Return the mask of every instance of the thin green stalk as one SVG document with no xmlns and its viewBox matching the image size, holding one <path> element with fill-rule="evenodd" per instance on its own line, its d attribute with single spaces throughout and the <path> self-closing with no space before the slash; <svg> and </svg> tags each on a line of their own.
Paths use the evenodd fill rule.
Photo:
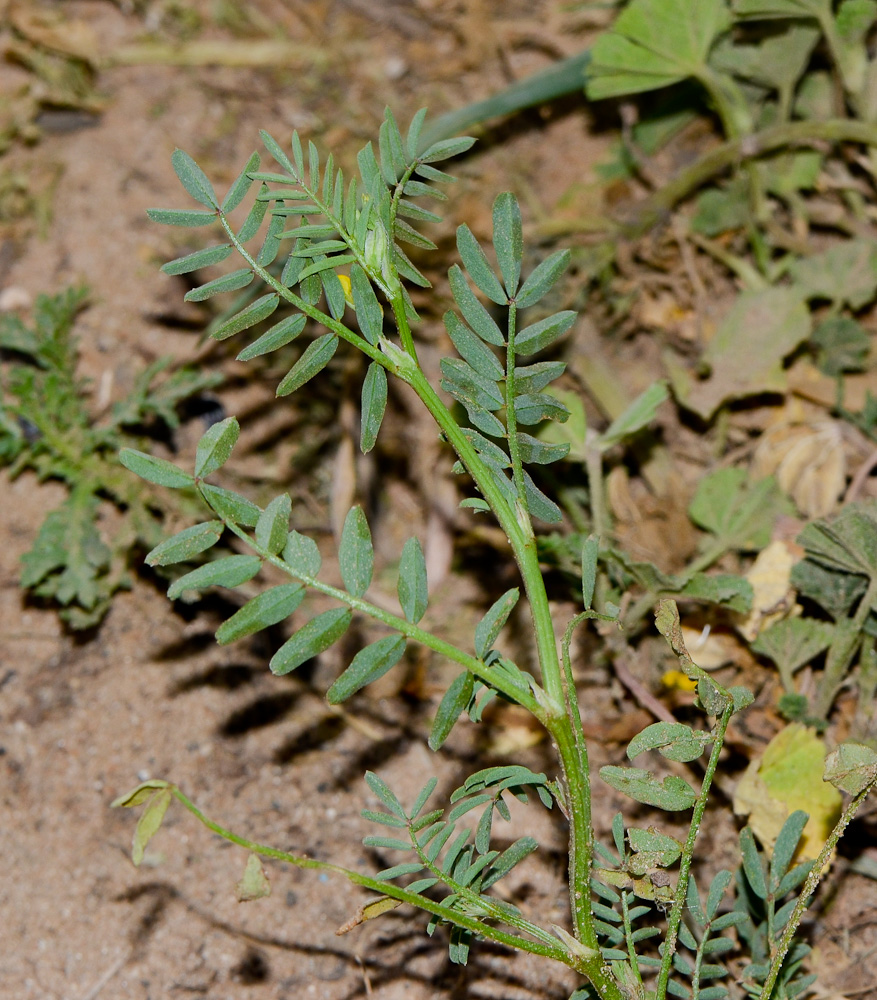
<svg viewBox="0 0 877 1000">
<path fill-rule="evenodd" d="M 763 985 L 759 1000 L 771 1000 L 773 989 L 799 924 L 822 877 L 829 865 L 830 859 L 840 839 L 861 805 L 877 783 L 876 775 L 861 792 L 854 796 L 836 824 L 811 869 L 802 887 L 797 902 L 778 942 L 767 977 Z"/>
<path fill-rule="evenodd" d="M 623 925 L 629 958 L 630 967 L 639 985 L 642 986 L 642 979 L 639 970 L 639 964 L 635 944 L 632 937 L 633 929 L 630 917 L 630 895 L 625 889 L 620 892 L 622 911 Z"/>
<path fill-rule="evenodd" d="M 518 432 L 515 408 L 515 346 L 517 305 L 511 301 L 508 313 L 505 392 L 507 436 L 514 481 L 519 500 L 523 507 L 526 500 L 522 461 L 518 439 Z"/>
<path fill-rule="evenodd" d="M 576 968 L 575 959 L 558 943 L 554 945 L 545 940 L 533 941 L 502 931 L 475 918 L 448 909 L 440 903 L 392 884 L 328 862 L 319 861 L 279 850 L 239 836 L 209 818 L 175 785 L 169 784 L 168 788 L 177 800 L 207 828 L 224 839 L 260 855 L 289 863 L 297 867 L 327 871 L 344 876 L 350 882 L 416 907 L 473 932 L 479 936 L 516 949 L 556 960 L 570 967 Z"/>
<path fill-rule="evenodd" d="M 541 722 L 545 723 L 545 711 L 529 690 L 518 687 L 510 682 L 508 676 L 486 665 L 480 660 L 430 632 L 373 604 L 317 579 L 301 573 L 277 555 L 262 547 L 238 525 L 223 518 L 226 527 L 244 542 L 264 560 L 270 562 L 283 572 L 311 588 L 344 604 L 353 610 L 363 613 L 452 661 L 460 664 L 477 677 L 503 693 L 510 699 L 526 708 Z"/>
<path fill-rule="evenodd" d="M 602 453 L 595 443 L 586 441 L 585 450 L 585 466 L 589 493 L 593 531 L 602 542 L 606 540 L 611 529 L 611 525 L 606 503 L 603 475 L 603 466 Z"/>
<path fill-rule="evenodd" d="M 668 919 L 661 966 L 656 986 L 655 1000 L 665 1000 L 673 956 L 676 950 L 679 928 L 685 908 L 688 883 L 695 845 L 707 803 L 709 791 L 717 768 L 727 728 L 734 709 L 733 703 L 729 702 L 718 721 L 713 734 L 713 747 L 693 812 L 689 830 L 680 860 L 680 869 L 672 907 Z"/>
</svg>

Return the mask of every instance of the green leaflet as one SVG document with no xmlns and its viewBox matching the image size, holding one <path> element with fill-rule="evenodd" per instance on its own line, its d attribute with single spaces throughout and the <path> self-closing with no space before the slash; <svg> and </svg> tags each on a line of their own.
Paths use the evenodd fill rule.
<svg viewBox="0 0 877 1000">
<path fill-rule="evenodd" d="M 314 579 L 318 576 L 321 568 L 321 558 L 317 544 L 312 539 L 294 530 L 289 532 L 282 555 L 284 560 L 300 575 Z"/>
<path fill-rule="evenodd" d="M 299 359 L 278 386 L 276 393 L 278 397 L 290 394 L 299 388 L 325 368 L 331 360 L 337 348 L 339 339 L 335 334 L 328 333 L 319 337 L 306 348 Z"/>
<path fill-rule="evenodd" d="M 701 756 L 712 739 L 710 732 L 701 732 L 681 723 L 657 722 L 647 727 L 631 740 L 626 754 L 630 760 L 645 751 L 656 750 L 669 759 L 682 762 L 690 762 Z"/>
<path fill-rule="evenodd" d="M 345 700 L 363 687 L 382 676 L 398 663 L 404 653 L 406 646 L 406 640 L 404 636 L 392 635 L 383 638 L 359 651 L 355 656 L 350 665 L 332 685 L 326 695 L 330 704 L 337 704 Z"/>
<path fill-rule="evenodd" d="M 267 628 L 287 618 L 298 608 L 306 593 L 304 586 L 298 583 L 288 583 L 273 587 L 250 600 L 231 617 L 220 626 L 216 633 L 217 643 L 224 645 Z"/>
<path fill-rule="evenodd" d="M 577 312 L 566 310 L 549 316 L 521 330 L 515 338 L 515 347 L 518 354 L 525 356 L 535 354 L 551 345 L 571 328 L 577 317 Z"/>
<path fill-rule="evenodd" d="M 189 291 L 184 297 L 186 301 L 193 302 L 205 301 L 213 296 L 224 292 L 235 291 L 245 287 L 251 283 L 254 277 L 253 271 L 249 268 L 242 268 L 208 282 Z"/>
<path fill-rule="evenodd" d="M 221 205 L 221 211 L 226 214 L 232 212 L 242 201 L 249 191 L 255 178 L 250 176 L 257 171 L 261 163 L 261 159 L 258 153 L 254 152 L 229 189 Z"/>
<path fill-rule="evenodd" d="M 119 454 L 119 461 L 125 468 L 146 480 L 162 487 L 178 489 L 193 486 L 195 481 L 194 477 L 180 469 L 172 463 L 137 450 L 129 448 L 123 448 Z"/>
<path fill-rule="evenodd" d="M 296 339 L 303 330 L 306 324 L 307 318 L 304 314 L 298 313 L 286 317 L 273 326 L 256 340 L 238 354 L 237 360 L 244 361 L 269 353 L 282 347 Z"/>
<path fill-rule="evenodd" d="M 476 627 L 475 634 L 475 652 L 480 659 L 484 659 L 490 650 L 517 602 L 520 595 L 519 588 L 512 588 L 497 599 Z"/>
<path fill-rule="evenodd" d="M 482 247 L 467 225 L 463 224 L 457 229 L 457 246 L 462 262 L 475 284 L 489 299 L 500 305 L 505 305 L 508 301 L 508 297 L 493 270 Z"/>
<path fill-rule="evenodd" d="M 387 400 L 387 376 L 384 367 L 376 362 L 372 362 L 369 366 L 362 387 L 361 436 L 360 444 L 363 454 L 368 453 L 374 447 L 385 412 Z"/>
<path fill-rule="evenodd" d="M 260 508 L 245 498 L 231 491 L 202 482 L 199 486 L 199 491 L 206 502 L 220 517 L 233 523 L 246 527 L 255 527 L 261 513 Z"/>
<path fill-rule="evenodd" d="M 229 243 L 217 246 L 209 247 L 186 255 L 168 262 L 161 267 L 162 272 L 172 276 L 184 274 L 222 262 L 232 254 L 232 248 Z"/>
<path fill-rule="evenodd" d="M 431 749 L 435 751 L 441 747 L 447 738 L 460 715 L 466 710 L 471 700 L 474 690 L 474 677 L 467 670 L 458 675 L 445 692 L 436 715 L 428 742 Z"/>
<path fill-rule="evenodd" d="M 352 619 L 352 612 L 345 608 L 336 608 L 325 612 L 312 619 L 292 636 L 275 654 L 268 665 L 274 675 L 284 675 L 327 649 L 342 636 L 349 626 Z"/>
<path fill-rule="evenodd" d="M 568 267 L 570 259 L 570 253 L 567 249 L 554 253 L 539 264 L 528 277 L 515 297 L 516 303 L 519 309 L 527 308 L 541 300 L 553 286 Z"/>
<path fill-rule="evenodd" d="M 686 781 L 674 775 L 670 775 L 661 780 L 649 772 L 638 768 L 605 766 L 600 769 L 600 777 L 608 784 L 639 802 L 669 811 L 682 811 L 692 808 L 696 801 L 696 793 Z"/>
<path fill-rule="evenodd" d="M 522 223 L 520 209 L 517 200 L 513 194 L 507 192 L 499 195 L 493 204 L 493 243 L 500 269 L 508 296 L 512 298 L 517 290 L 520 277 L 523 248 Z"/>
<path fill-rule="evenodd" d="M 224 529 L 222 521 L 215 520 L 188 527 L 170 538 L 163 541 L 147 554 L 145 561 L 150 566 L 162 566 L 190 560 L 195 556 L 211 548 L 219 539 Z"/>
<path fill-rule="evenodd" d="M 183 186 L 192 197 L 209 208 L 218 208 L 218 203 L 211 183 L 202 170 L 189 155 L 180 149 L 176 149 L 171 157 L 172 166 Z"/>
<path fill-rule="evenodd" d="M 499 361 L 484 341 L 471 331 L 469 327 L 458 318 L 455 313 L 449 310 L 444 315 L 443 320 L 451 341 L 463 360 L 469 364 L 478 374 L 487 379 L 495 381 L 504 377 L 504 370 Z"/>
<path fill-rule="evenodd" d="M 383 331 L 383 312 L 371 282 L 363 270 L 358 264 L 353 264 L 350 270 L 351 290 L 354 304 L 354 308 L 361 331 L 368 342 L 374 346 L 378 344 Z"/>
<path fill-rule="evenodd" d="M 197 446 L 195 464 L 195 477 L 202 478 L 208 476 L 219 469 L 228 459 L 241 431 L 236 418 L 230 417 L 211 426 L 201 438 Z"/>
<path fill-rule="evenodd" d="M 417 538 L 412 537 L 407 540 L 403 548 L 399 566 L 398 593 L 399 601 L 406 619 L 416 625 L 423 616 L 427 608 L 428 596 L 427 568 L 421 544 Z"/>
<path fill-rule="evenodd" d="M 486 342 L 495 346 L 504 346 L 505 339 L 499 327 L 493 318 L 471 289 L 460 267 L 455 264 L 450 269 L 448 273 L 451 291 L 465 321 L 480 338 Z"/>
<path fill-rule="evenodd" d="M 188 590 L 201 590 L 213 586 L 220 586 L 231 588 L 238 586 L 252 579 L 261 570 L 261 560 L 258 556 L 236 555 L 218 559 L 199 567 L 176 580 L 169 588 L 167 594 L 170 599 L 175 599 Z"/>
<path fill-rule="evenodd" d="M 156 223 L 181 227 L 194 228 L 209 225 L 216 221 L 216 213 L 197 210 L 184 210 L 151 208 L 146 210 L 148 218 Z"/>
<path fill-rule="evenodd" d="M 289 530 L 289 520 L 291 513 L 291 499 L 289 494 L 281 494 L 269 503 L 261 514 L 255 527 L 255 536 L 257 545 L 274 555 L 278 554 L 285 546 Z"/>
<path fill-rule="evenodd" d="M 369 587 L 372 579 L 374 558 L 371 535 L 365 515 L 360 506 L 354 506 L 348 513 L 343 526 L 339 548 L 339 563 L 342 577 L 345 587 L 352 596 L 361 597 Z"/>
</svg>

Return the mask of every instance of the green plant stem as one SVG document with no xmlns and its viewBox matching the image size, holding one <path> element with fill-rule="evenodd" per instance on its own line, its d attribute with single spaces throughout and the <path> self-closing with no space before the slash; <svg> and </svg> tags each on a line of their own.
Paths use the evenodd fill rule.
<svg viewBox="0 0 877 1000">
<path fill-rule="evenodd" d="M 686 903 L 687 889 L 695 844 L 706 807 L 710 788 L 717 768 L 727 728 L 734 709 L 733 703 L 729 701 L 718 721 L 713 734 L 713 747 L 695 805 L 689 830 L 680 860 L 680 869 L 672 907 L 668 919 L 661 966 L 656 986 L 655 1000 L 665 1000 L 674 954 L 676 950 L 678 934 Z"/>
<path fill-rule="evenodd" d="M 799 924 L 822 877 L 828 867 L 831 856 L 844 832 L 863 802 L 877 783 L 876 776 L 851 801 L 840 817 L 812 867 L 802 887 L 795 906 L 778 942 L 758 1000 L 771 1000 L 773 989 Z"/>
<path fill-rule="evenodd" d="M 222 519 L 226 527 L 262 558 L 306 586 L 337 600 L 341 603 L 372 618 L 441 655 L 461 665 L 486 683 L 500 691 L 510 699 L 526 708 L 541 722 L 545 722 L 545 711 L 529 689 L 520 688 L 511 683 L 507 675 L 488 666 L 482 661 L 435 635 L 373 604 L 317 579 L 301 573 L 279 556 L 260 546 L 239 526 L 226 519 Z"/>
<path fill-rule="evenodd" d="M 603 454 L 596 442 L 598 440 L 589 433 L 590 440 L 586 439 L 585 448 L 585 469 L 587 478 L 592 521 L 592 531 L 603 544 L 607 539 L 611 526 L 607 508 L 603 478 Z"/>
<path fill-rule="evenodd" d="M 433 914 L 448 922 L 469 930 L 479 936 L 513 948 L 552 959 L 575 968 L 574 959 L 560 943 L 553 944 L 545 939 L 534 941 L 502 931 L 475 918 L 453 911 L 426 897 L 389 883 L 328 862 L 324 862 L 283 851 L 239 836 L 209 818 L 175 785 L 169 783 L 168 787 L 176 799 L 209 830 L 226 840 L 262 856 L 282 861 L 301 868 L 323 870 L 344 876 L 348 881 Z"/>
<path fill-rule="evenodd" d="M 517 307 L 513 301 L 508 310 L 507 356 L 505 390 L 506 417 L 509 451 L 515 485 L 520 503 L 524 507 L 526 500 L 525 487 L 518 435 L 515 407 L 515 351 L 516 319 Z"/>
<path fill-rule="evenodd" d="M 620 222 L 621 234 L 628 238 L 635 238 L 643 234 L 664 218 L 677 203 L 718 174 L 744 160 L 768 154 L 787 146 L 808 146 L 820 141 L 839 142 L 853 142 L 872 146 L 877 145 L 877 124 L 847 119 L 830 119 L 823 121 L 809 120 L 782 124 L 726 142 L 707 153 L 653 195 L 634 208 L 631 217 Z"/>
<path fill-rule="evenodd" d="M 620 894 L 622 910 L 623 924 L 625 937 L 629 958 L 629 965 L 632 972 L 640 986 L 642 986 L 642 979 L 639 970 L 639 966 L 635 943 L 632 936 L 633 930 L 632 924 L 630 918 L 630 895 L 626 890 L 622 890 Z"/>
</svg>

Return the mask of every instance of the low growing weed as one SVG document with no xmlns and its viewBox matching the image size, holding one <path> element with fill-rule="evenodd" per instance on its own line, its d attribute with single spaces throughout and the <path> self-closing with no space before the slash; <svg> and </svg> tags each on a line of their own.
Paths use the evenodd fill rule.
<svg viewBox="0 0 877 1000">
<path fill-rule="evenodd" d="M 261 138 L 277 166 L 266 171 L 255 152 L 222 200 L 192 158 L 177 149 L 172 164 L 198 208 L 151 210 L 153 221 L 176 226 L 221 228 L 220 242 L 164 266 L 170 275 L 192 272 L 238 255 L 243 265 L 191 290 L 186 297 L 196 302 L 261 281 L 265 291 L 213 331 L 222 340 L 264 323 L 284 304 L 293 309 L 238 354 L 244 360 L 277 350 L 304 334 L 310 320 L 323 331 L 309 341 L 277 388 L 281 397 L 300 389 L 329 365 L 337 350 L 359 349 L 370 361 L 362 386 L 361 447 L 365 453 L 374 446 L 387 405 L 389 376 L 402 380 L 419 396 L 473 487 L 463 506 L 500 524 L 522 581 L 497 599 L 476 627 L 471 647 L 461 648 L 420 625 L 429 603 L 425 559 L 417 538 L 405 542 L 399 564 L 397 614 L 367 599 L 375 562 L 370 529 L 362 507 L 349 510 L 339 541 L 340 580 L 327 580 L 315 541 L 290 527 L 291 497 L 281 493 L 263 508 L 209 480 L 229 458 L 240 430 L 233 416 L 210 428 L 198 446 L 193 473 L 140 451 L 123 450 L 122 464 L 154 485 L 198 492 L 209 518 L 156 545 L 146 560 L 157 567 L 197 561 L 168 591 L 171 597 L 213 586 L 240 587 L 270 565 L 290 579 L 252 598 L 216 631 L 219 643 L 230 643 L 289 618 L 312 590 L 336 604 L 301 624 L 270 659 L 272 673 L 288 674 L 338 641 L 358 615 L 382 624 L 387 634 L 359 651 L 327 691 L 329 702 L 341 703 L 400 663 L 409 644 L 421 644 L 461 668 L 441 699 L 428 744 L 438 751 L 463 715 L 477 722 L 489 700 L 500 699 L 526 709 L 548 735 L 556 753 L 556 774 L 549 776 L 516 764 L 479 768 L 442 804 L 434 804 L 435 778 L 404 804 L 377 773 L 365 778 L 383 808 L 363 814 L 378 829 L 365 843 L 399 855 L 399 863 L 371 876 L 253 842 L 205 817 L 183 791 L 166 780 L 147 780 L 114 804 L 143 808 L 134 837 L 135 864 L 175 799 L 215 833 L 251 851 L 238 894 L 248 900 L 267 893 L 259 856 L 335 873 L 376 894 L 357 915 L 360 922 L 405 903 L 429 914 L 428 931 L 447 929 L 451 961 L 465 963 L 474 941 L 487 940 L 560 962 L 581 975 L 575 1000 L 683 997 L 718 1000 L 740 990 L 759 999 L 800 996 L 813 979 L 802 966 L 807 949 L 796 937 L 800 921 L 843 831 L 877 781 L 877 753 L 861 743 L 840 744 L 826 759 L 825 778 L 849 796 L 816 859 L 801 860 L 795 855 L 807 816 L 798 810 L 785 819 L 769 857 L 759 850 L 749 827 L 740 834 L 741 870 L 720 872 L 701 890 L 691 871 L 730 720 L 753 700 L 745 687 L 724 687 L 695 663 L 686 647 L 673 594 L 683 597 L 687 587 L 740 597 L 745 587 L 703 573 L 723 551 L 747 544 L 766 500 L 737 483 L 716 511 L 705 500 L 695 508 L 714 542 L 680 579 L 644 578 L 645 571 L 595 532 L 576 543 L 582 610 L 566 623 L 552 619 L 533 522 L 559 522 L 562 512 L 532 471 L 565 458 L 570 446 L 541 431 L 568 418 L 568 408 L 547 390 L 565 366 L 544 354 L 573 326 L 575 313 L 534 311 L 566 269 L 569 254 L 559 250 L 525 275 L 521 216 L 515 196 L 502 193 L 493 204 L 493 249 L 488 253 L 465 224 L 456 231 L 460 262 L 448 272 L 455 306 L 444 318 L 456 355 L 441 361 L 441 389 L 460 406 L 450 409 L 420 368 L 414 332 L 419 319 L 406 286 L 429 284 L 400 246 L 433 247 L 415 226 L 439 218 L 421 204 L 451 178 L 434 165 L 470 148 L 466 138 L 420 146 L 421 111 L 403 136 L 389 110 L 380 129 L 377 155 L 371 143 L 358 154 L 359 177 L 349 180 L 294 133 L 289 151 L 265 132 Z M 700 724 L 658 721 L 631 739 L 626 755 L 641 766 L 602 767 L 599 780 L 647 806 L 687 818 L 688 832 L 680 839 L 615 818 L 610 846 L 598 843 L 592 821 L 592 779 L 570 655 L 573 632 L 588 622 L 612 631 L 619 623 L 625 578 L 639 579 L 658 608 L 656 623 L 696 693 Z M 493 846 L 493 818 L 508 816 L 509 797 L 557 808 L 568 825 L 569 926 L 538 923 L 492 889 L 539 846 L 527 835 L 502 850 Z M 589 441 L 593 489 L 603 450 L 647 424 L 665 392 L 653 387 L 603 437 Z M 529 606 L 535 662 L 518 664 L 503 647 L 503 627 L 520 600 Z M 223 535 L 235 539 L 242 552 L 215 558 L 211 552 Z M 252 207 L 240 226 L 229 217 L 249 195 Z M 740 988 L 733 982 L 728 960 L 743 968 Z M 656 765 L 655 752 L 674 763 L 671 772 Z"/>
</svg>

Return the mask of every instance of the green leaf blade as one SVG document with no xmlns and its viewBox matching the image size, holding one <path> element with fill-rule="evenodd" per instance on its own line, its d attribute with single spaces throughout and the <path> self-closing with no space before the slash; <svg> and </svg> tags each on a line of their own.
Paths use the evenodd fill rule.
<svg viewBox="0 0 877 1000">
<path fill-rule="evenodd" d="M 278 676 L 284 675 L 326 650 L 345 633 L 352 620 L 352 612 L 346 608 L 336 608 L 322 613 L 311 620 L 294 634 L 275 654 L 269 664 L 270 671 Z"/>
<path fill-rule="evenodd" d="M 361 437 L 360 444 L 362 453 L 367 454 L 374 446 L 383 420 L 387 402 L 388 388 L 386 371 L 378 362 L 372 362 L 369 366 L 362 386 Z"/>
<path fill-rule="evenodd" d="M 493 270 L 481 245 L 466 224 L 459 226 L 457 233 L 457 245 L 460 256 L 466 269 L 478 288 L 492 301 L 500 305 L 507 305 L 508 297 Z"/>
<path fill-rule="evenodd" d="M 220 521 L 215 520 L 191 526 L 181 531 L 172 537 L 163 541 L 149 552 L 144 559 L 148 566 L 165 566 L 189 560 L 213 547 L 222 535 L 225 525 Z"/>
<path fill-rule="evenodd" d="M 513 299 L 519 285 L 523 248 L 522 222 L 519 204 L 513 194 L 507 192 L 499 195 L 493 205 L 493 244 L 508 297 Z"/>
<path fill-rule="evenodd" d="M 123 448 L 119 454 L 119 461 L 123 466 L 143 479 L 156 485 L 168 488 L 177 489 L 194 486 L 195 481 L 194 477 L 180 469 L 171 462 L 131 448 Z"/>
<path fill-rule="evenodd" d="M 374 558 L 371 534 L 364 512 L 360 506 L 355 506 L 348 512 L 342 529 L 339 550 L 339 563 L 344 586 L 353 597 L 362 597 L 372 582 Z"/>
<path fill-rule="evenodd" d="M 233 588 L 247 582 L 255 576 L 261 568 L 261 560 L 258 556 L 236 555 L 217 559 L 195 569 L 176 580 L 168 589 L 168 597 L 173 600 L 188 590 L 202 590 L 214 586 Z"/>
<path fill-rule="evenodd" d="M 221 645 L 225 645 L 265 629 L 286 619 L 298 608 L 306 593 L 304 586 L 298 583 L 289 583 L 276 586 L 258 595 L 248 602 L 220 626 L 216 633 L 216 640 Z"/>
<path fill-rule="evenodd" d="M 396 665 L 405 653 L 406 639 L 402 636 L 386 636 L 358 652 L 349 666 L 344 672 L 332 685 L 327 693 L 327 698 L 330 704 L 339 704 L 365 686 L 381 677 Z"/>
<path fill-rule="evenodd" d="M 427 569 L 422 546 L 417 538 L 413 537 L 407 540 L 403 548 L 399 566 L 398 597 L 406 620 L 416 625 L 422 618 L 428 605 L 428 592 Z"/>
<path fill-rule="evenodd" d="M 299 359 L 279 384 L 276 393 L 278 397 L 291 394 L 320 372 L 329 364 L 337 349 L 339 339 L 337 335 L 328 332 L 310 343 Z"/>
<path fill-rule="evenodd" d="M 515 606 L 520 596 L 519 588 L 512 588 L 495 601 L 476 628 L 475 633 L 475 647 L 476 655 L 483 660 L 489 652 Z"/>
</svg>

